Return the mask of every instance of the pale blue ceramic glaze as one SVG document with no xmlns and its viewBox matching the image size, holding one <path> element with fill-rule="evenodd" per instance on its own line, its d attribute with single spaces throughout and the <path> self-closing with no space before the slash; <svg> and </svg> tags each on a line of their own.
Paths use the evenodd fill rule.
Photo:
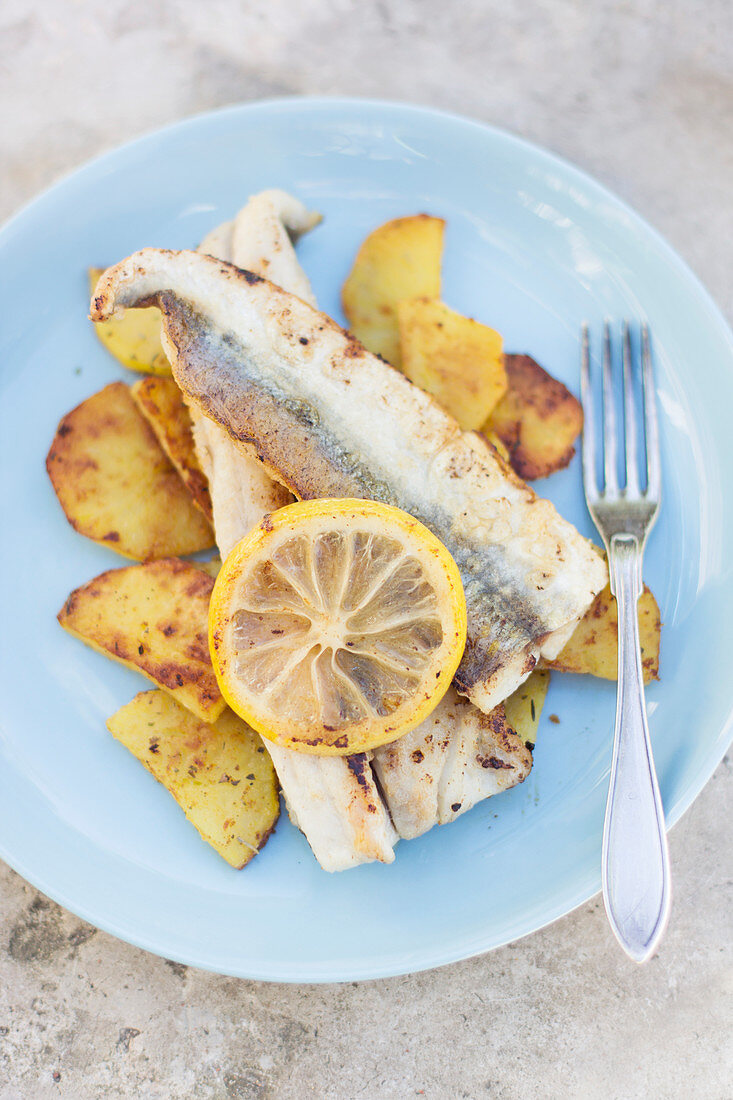
<svg viewBox="0 0 733 1100">
<path fill-rule="evenodd" d="M 645 573 L 660 602 L 664 624 L 662 682 L 648 690 L 653 742 L 668 821 L 674 823 L 701 789 L 729 744 L 732 695 L 729 667 L 733 629 L 730 411 L 733 406 L 733 343 L 721 316 L 687 267 L 645 223 L 599 185 L 558 159 L 507 134 L 433 111 L 368 101 L 282 100 L 244 106 L 193 119 L 132 143 L 89 164 L 30 205 L 0 234 L 2 341 L 2 677 L 0 761 L 0 855 L 40 889 L 82 917 L 132 943 L 185 963 L 252 978 L 304 982 L 372 978 L 426 968 L 473 955 L 529 933 L 572 909 L 600 889 L 601 830 L 611 750 L 615 686 L 577 677 L 553 677 L 531 776 L 523 786 L 484 803 L 455 823 L 398 847 L 396 862 L 329 876 L 318 868 L 302 836 L 283 818 L 265 851 L 243 872 L 232 871 L 199 838 L 170 797 L 106 731 L 104 720 L 145 685 L 138 677 L 92 652 L 59 629 L 54 616 L 72 588 L 122 560 L 74 533 L 61 513 L 45 473 L 44 457 L 59 417 L 106 382 L 127 376 L 98 343 L 87 319 L 86 267 L 114 262 L 143 245 L 190 247 L 261 187 L 286 187 L 324 214 L 324 223 L 303 241 L 299 253 L 323 308 L 339 317 L 339 289 L 363 235 L 387 218 L 423 210 L 447 219 L 443 296 L 449 304 L 501 330 L 508 350 L 528 352 L 573 388 L 577 388 L 578 326 L 586 318 L 597 331 L 605 315 L 649 318 L 654 335 L 663 436 L 665 506 L 649 547 Z M 539 486 L 584 533 L 593 534 L 583 503 L 578 461 Z"/>
</svg>

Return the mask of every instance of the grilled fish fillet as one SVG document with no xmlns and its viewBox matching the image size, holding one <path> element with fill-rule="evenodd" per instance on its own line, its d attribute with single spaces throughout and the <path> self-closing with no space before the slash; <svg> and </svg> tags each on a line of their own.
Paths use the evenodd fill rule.
<svg viewBox="0 0 733 1100">
<path fill-rule="evenodd" d="M 367 757 L 363 753 L 347 758 L 322 758 L 307 756 L 265 741 L 277 773 L 291 820 L 305 835 L 319 863 L 327 871 L 338 871 L 370 861 L 392 862 L 394 858 L 393 846 L 398 838 L 374 780 Z M 212 231 L 199 246 L 199 251 L 225 259 L 259 273 L 277 276 L 278 284 L 316 305 L 310 285 L 296 258 L 291 239 L 315 225 L 320 216 L 309 213 L 299 201 L 281 191 L 268 191 L 252 197 L 236 218 Z M 213 505 L 215 533 L 222 558 L 265 514 L 293 500 L 291 494 L 279 483 L 272 480 L 256 457 L 238 450 L 224 430 L 193 407 L 194 435 L 201 465 L 209 481 Z"/>
<path fill-rule="evenodd" d="M 266 276 L 279 286 L 298 295 L 315 307 L 316 302 L 308 280 L 295 256 L 293 241 L 320 222 L 320 215 L 309 211 L 300 201 L 280 190 L 272 189 L 253 196 L 232 221 L 226 222 L 212 230 L 200 244 L 198 251 Z M 194 436 L 200 462 L 209 480 L 217 543 L 223 559 L 235 544 L 270 511 L 274 511 L 292 501 L 290 492 L 271 477 L 256 458 L 241 453 L 231 442 L 225 431 L 191 405 Z"/>
<path fill-rule="evenodd" d="M 370 766 L 380 781 L 382 799 L 363 754 L 344 759 L 306 758 L 277 746 L 270 747 L 292 821 L 303 830 L 317 856 L 331 869 L 341 869 L 369 859 L 384 860 L 391 854 L 393 838 L 385 821 L 383 799 L 400 837 L 415 838 L 436 824 L 449 822 L 484 798 L 525 780 L 533 759 L 521 740 L 506 724 L 503 711 L 486 716 L 450 689 L 433 714 L 405 739 L 376 751 Z M 198 250 L 263 275 L 315 306 L 315 297 L 296 257 L 291 242 L 317 222 L 300 202 L 280 191 L 271 191 L 252 197 L 236 218 L 211 232 Z M 198 413 L 197 437 L 206 434 L 211 458 L 201 460 L 222 504 L 216 518 L 217 537 L 222 555 L 269 509 L 267 493 L 286 492 L 279 484 L 269 481 L 259 460 L 240 452 L 221 428 Z"/>
<path fill-rule="evenodd" d="M 464 432 L 434 401 L 309 304 L 254 274 L 195 253 L 144 249 L 109 270 L 101 277 L 92 302 L 92 318 L 103 321 L 124 308 L 157 303 L 163 312 L 165 344 L 176 379 L 189 400 L 223 428 L 241 451 L 257 455 L 266 468 L 299 497 L 370 497 L 401 507 L 431 528 L 450 550 L 462 575 L 468 611 L 468 642 L 455 679 L 456 688 L 487 714 L 524 680 L 542 656 L 555 657 L 607 578 L 606 565 L 580 534 L 516 475 L 481 436 Z"/>
<path fill-rule="evenodd" d="M 316 303 L 310 284 L 295 256 L 293 245 L 298 238 L 315 227 L 321 220 L 320 214 L 310 211 L 296 198 L 281 190 L 271 189 L 253 196 L 232 221 L 226 222 L 216 228 L 201 242 L 198 251 L 264 276 L 276 285 L 297 295 L 315 307 Z"/>
<path fill-rule="evenodd" d="M 438 708 L 419 727 L 397 740 L 374 751 L 372 766 L 400 837 L 412 839 L 428 831 L 433 825 L 449 823 L 480 801 L 522 782 L 532 768 L 532 755 L 506 721 L 503 705 L 498 706 L 487 716 L 450 688 Z"/>
<path fill-rule="evenodd" d="M 209 482 L 216 541 L 223 560 L 238 541 L 262 519 L 264 515 L 292 502 L 292 494 L 281 484 L 274 481 L 255 458 L 240 453 L 232 444 L 228 436 L 219 426 L 191 407 L 194 440 L 200 464 Z"/>
</svg>

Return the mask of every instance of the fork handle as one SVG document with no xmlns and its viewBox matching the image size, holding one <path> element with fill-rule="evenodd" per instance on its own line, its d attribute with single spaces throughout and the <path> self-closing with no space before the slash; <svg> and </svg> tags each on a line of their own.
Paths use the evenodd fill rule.
<svg viewBox="0 0 733 1100">
<path fill-rule="evenodd" d="M 618 605 L 618 684 L 612 767 L 603 836 L 602 870 L 604 904 L 614 933 L 626 952 L 637 962 L 643 962 L 653 954 L 664 932 L 670 909 L 670 869 L 663 810 L 653 762 L 644 696 L 637 605 L 642 590 L 641 573 L 642 547 L 634 534 L 617 534 L 609 541 L 609 563 L 611 586 Z"/>
</svg>

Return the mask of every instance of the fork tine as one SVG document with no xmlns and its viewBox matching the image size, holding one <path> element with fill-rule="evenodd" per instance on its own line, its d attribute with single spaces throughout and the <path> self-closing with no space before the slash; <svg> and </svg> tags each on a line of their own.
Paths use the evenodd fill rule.
<svg viewBox="0 0 733 1100">
<path fill-rule="evenodd" d="M 596 498 L 598 494 L 595 463 L 596 446 L 595 441 L 595 428 L 592 389 L 590 378 L 590 363 L 589 330 L 587 323 L 583 323 L 581 327 L 581 372 L 580 383 L 583 414 L 582 449 L 582 460 L 583 480 L 586 496 L 592 498 Z"/>
<path fill-rule="evenodd" d="M 637 458 L 637 430 L 636 405 L 633 386 L 631 347 L 631 337 L 628 322 L 624 321 L 622 339 L 623 369 L 624 423 L 625 445 L 625 484 L 627 493 L 636 496 L 639 492 L 639 476 Z"/>
<path fill-rule="evenodd" d="M 646 496 L 652 500 L 658 500 L 660 495 L 661 481 L 661 471 L 658 423 L 653 369 L 648 325 L 644 323 L 641 329 L 643 397 L 647 475 Z"/>
<path fill-rule="evenodd" d="M 614 494 L 618 492 L 617 461 L 616 421 L 614 404 L 610 323 L 607 320 L 604 324 L 603 345 L 602 389 L 603 397 L 603 438 L 604 460 L 605 491 Z"/>
</svg>

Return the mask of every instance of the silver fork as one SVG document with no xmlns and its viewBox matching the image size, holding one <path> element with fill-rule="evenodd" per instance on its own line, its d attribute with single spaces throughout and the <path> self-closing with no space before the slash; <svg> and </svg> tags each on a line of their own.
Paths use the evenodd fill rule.
<svg viewBox="0 0 733 1100">
<path fill-rule="evenodd" d="M 618 604 L 618 683 L 613 755 L 603 837 L 602 870 L 604 904 L 612 929 L 623 948 L 637 963 L 650 959 L 661 939 L 668 919 L 671 901 L 669 859 L 663 811 L 652 755 L 644 695 L 637 608 L 642 589 L 642 559 L 646 540 L 659 511 L 661 487 L 658 427 L 649 332 L 645 324 L 640 329 L 641 388 L 643 395 L 642 437 L 645 451 L 645 475 L 642 489 L 637 451 L 638 414 L 635 396 L 631 332 L 627 322 L 623 323 L 622 342 L 625 484 L 620 487 L 617 470 L 617 436 L 610 323 L 605 322 L 603 338 L 602 392 L 603 396 L 603 485 L 597 483 L 595 426 L 590 375 L 590 344 L 587 324 L 581 330 L 581 395 L 584 417 L 582 456 L 584 488 L 588 508 L 607 550 L 611 587 Z"/>
</svg>

